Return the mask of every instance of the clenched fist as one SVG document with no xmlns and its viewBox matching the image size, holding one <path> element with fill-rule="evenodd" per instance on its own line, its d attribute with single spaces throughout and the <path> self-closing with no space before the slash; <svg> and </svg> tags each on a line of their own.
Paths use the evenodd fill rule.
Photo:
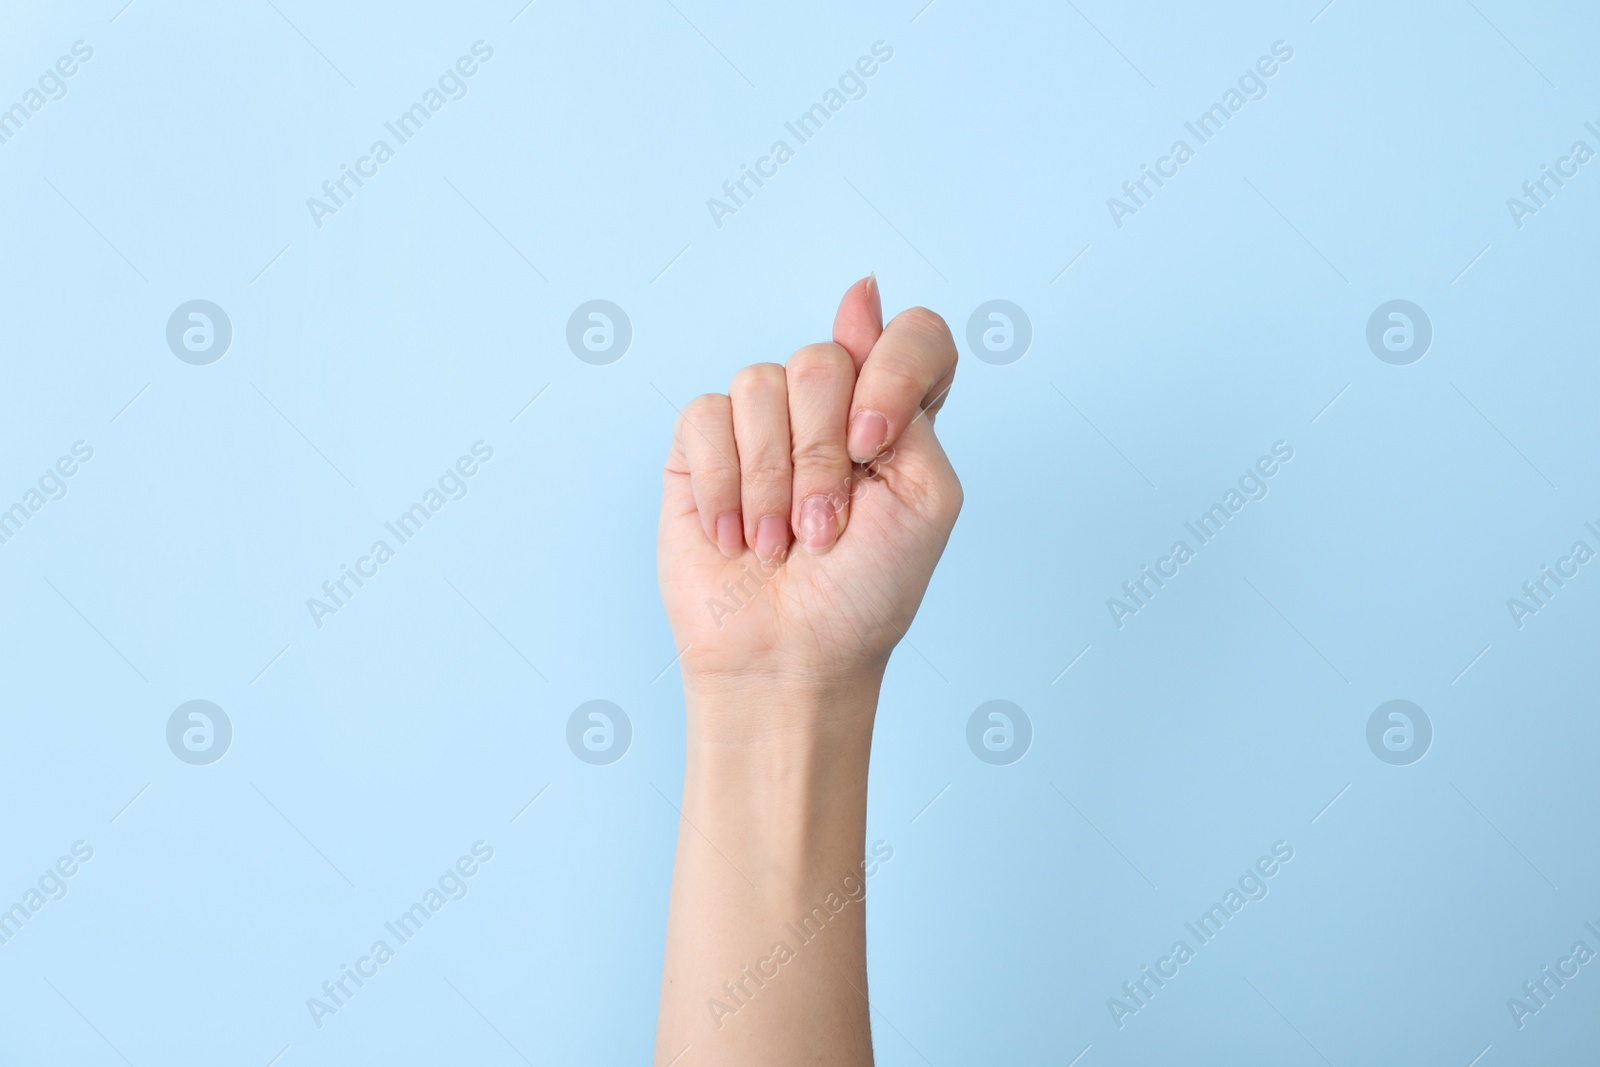
<svg viewBox="0 0 1600 1067">
<path fill-rule="evenodd" d="M 912 620 L 962 503 L 960 484 L 934 432 L 933 420 L 953 381 L 958 353 L 944 320 L 924 308 L 909 309 L 884 326 L 876 280 L 870 277 L 850 287 L 837 311 L 832 342 L 803 346 L 783 365 L 759 362 L 736 373 L 727 394 L 703 394 L 682 409 L 665 470 L 657 556 L 662 593 L 679 649 L 686 685 L 693 687 L 722 681 L 831 686 L 877 675 Z"/>
</svg>

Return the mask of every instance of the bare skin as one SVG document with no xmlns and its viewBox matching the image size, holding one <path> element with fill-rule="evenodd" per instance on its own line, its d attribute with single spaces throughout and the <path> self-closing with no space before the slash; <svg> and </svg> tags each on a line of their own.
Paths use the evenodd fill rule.
<svg viewBox="0 0 1600 1067">
<path fill-rule="evenodd" d="M 955 376 L 956 348 L 944 320 L 923 308 L 908 309 L 884 328 L 876 281 L 868 277 L 850 288 L 837 311 L 832 343 L 807 345 L 782 365 L 761 363 L 739 371 L 726 394 L 706 394 L 683 409 L 666 466 L 658 548 L 661 590 L 681 658 L 687 714 L 687 760 L 655 1053 L 657 1065 L 871 1064 L 872 1052 L 865 963 L 864 877 L 882 855 L 864 855 L 867 770 L 877 700 L 887 660 L 917 610 L 961 506 L 960 484 L 934 433 L 934 417 Z"/>
</svg>

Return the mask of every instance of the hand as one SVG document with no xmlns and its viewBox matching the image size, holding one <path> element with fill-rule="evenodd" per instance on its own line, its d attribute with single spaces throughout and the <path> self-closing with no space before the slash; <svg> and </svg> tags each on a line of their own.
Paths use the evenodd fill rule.
<svg viewBox="0 0 1600 1067">
<path fill-rule="evenodd" d="M 774 943 L 795 939 L 786 926 L 862 871 L 868 770 L 878 690 L 889 654 L 911 622 L 961 506 L 961 488 L 931 426 L 955 373 L 956 349 L 944 321 L 924 308 L 904 312 L 884 329 L 875 280 L 869 277 L 847 291 L 835 319 L 833 343 L 802 347 L 785 366 L 758 363 L 737 373 L 728 393 L 700 396 L 683 410 L 666 467 L 657 556 L 662 592 L 680 654 L 688 714 L 684 785 L 657 1033 L 657 1063 L 674 1063 L 692 1046 L 696 1064 L 871 1064 L 863 901 L 828 919 L 827 936 L 790 946 L 798 954 L 773 974 Z"/>
<path fill-rule="evenodd" d="M 962 504 L 960 484 L 935 435 L 932 422 L 952 383 L 958 354 L 945 321 L 925 308 L 908 309 L 883 328 L 877 281 L 869 276 L 848 290 L 835 317 L 834 342 L 804 346 L 784 366 L 761 362 L 738 371 L 727 394 L 701 395 L 682 410 L 665 470 L 658 548 L 660 582 L 687 689 L 774 682 L 786 689 L 832 687 L 880 677 L 892 649 L 910 624 Z"/>
</svg>

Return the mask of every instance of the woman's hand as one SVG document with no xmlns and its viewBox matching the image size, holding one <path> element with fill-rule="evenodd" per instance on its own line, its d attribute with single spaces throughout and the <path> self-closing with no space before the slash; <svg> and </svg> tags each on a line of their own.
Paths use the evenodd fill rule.
<svg viewBox="0 0 1600 1067">
<path fill-rule="evenodd" d="M 958 353 L 944 320 L 924 308 L 908 309 L 883 328 L 876 280 L 869 277 L 848 290 L 837 313 L 833 342 L 805 346 L 784 364 L 758 363 L 736 373 L 727 394 L 704 394 L 682 409 L 667 464 L 657 554 L 662 591 L 689 690 L 726 684 L 743 687 L 760 680 L 804 687 L 827 686 L 874 678 L 911 622 L 961 506 L 960 484 L 933 431 L 933 418 L 953 380 Z"/>
</svg>

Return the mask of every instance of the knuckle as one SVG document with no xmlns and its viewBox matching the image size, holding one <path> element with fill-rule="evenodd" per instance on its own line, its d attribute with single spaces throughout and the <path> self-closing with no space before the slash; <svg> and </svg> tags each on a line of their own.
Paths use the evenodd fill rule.
<svg viewBox="0 0 1600 1067">
<path fill-rule="evenodd" d="M 909 308 L 897 315 L 893 321 L 909 331 L 935 340 L 953 347 L 953 338 L 945 319 L 937 313 L 925 307 L 918 306 Z"/>
<path fill-rule="evenodd" d="M 740 478 L 739 469 L 713 452 L 701 457 L 691 465 L 695 476 L 709 489 L 714 490 L 725 496 L 730 490 L 736 492 Z"/>
<path fill-rule="evenodd" d="M 730 397 L 735 403 L 776 398 L 782 395 L 785 388 L 785 371 L 781 364 L 765 362 L 746 366 L 736 373 L 730 386 Z"/>
<path fill-rule="evenodd" d="M 752 458 L 741 457 L 741 476 L 746 484 L 757 487 L 786 485 L 790 478 L 791 469 L 787 457 L 761 456 Z"/>
<path fill-rule="evenodd" d="M 794 443 L 793 452 L 793 466 L 797 476 L 803 472 L 812 483 L 819 478 L 841 477 L 849 471 L 851 464 L 842 442 L 822 441 L 802 441 Z"/>
<path fill-rule="evenodd" d="M 709 418 L 722 415 L 730 410 L 730 401 L 728 395 L 716 393 L 705 393 L 696 397 L 685 405 L 680 416 L 680 421 L 685 420 L 692 422 L 701 417 Z"/>
<path fill-rule="evenodd" d="M 787 380 L 791 382 L 809 382 L 830 380 L 850 372 L 853 366 L 848 353 L 838 344 L 828 342 L 807 345 L 796 351 L 791 357 L 786 367 Z"/>
</svg>

